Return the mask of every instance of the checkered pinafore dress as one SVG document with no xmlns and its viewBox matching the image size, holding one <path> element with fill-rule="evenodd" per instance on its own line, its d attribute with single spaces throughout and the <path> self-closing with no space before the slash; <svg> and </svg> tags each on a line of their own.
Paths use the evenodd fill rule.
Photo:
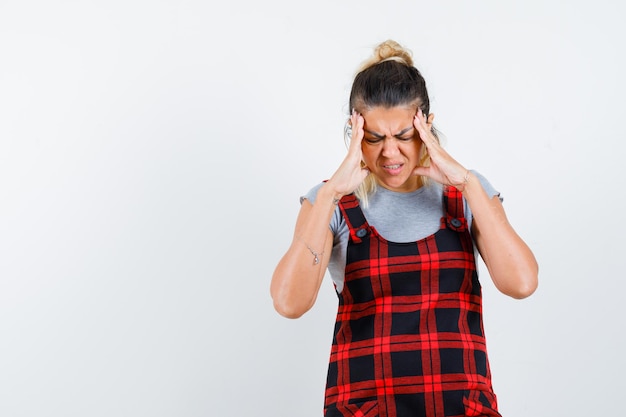
<svg viewBox="0 0 626 417">
<path fill-rule="evenodd" d="M 440 228 L 435 234 L 413 243 L 395 243 L 387 241 L 368 224 L 354 194 L 346 196 L 338 204 L 350 230 L 344 288 L 340 294 L 326 387 L 324 415 L 328 417 L 407 417 L 498 416 L 496 398 L 492 388 L 482 321 L 481 290 L 476 271 L 473 244 L 464 215 L 462 195 L 455 187 L 445 187 L 443 197 L 445 214 L 441 220 Z"/>
</svg>

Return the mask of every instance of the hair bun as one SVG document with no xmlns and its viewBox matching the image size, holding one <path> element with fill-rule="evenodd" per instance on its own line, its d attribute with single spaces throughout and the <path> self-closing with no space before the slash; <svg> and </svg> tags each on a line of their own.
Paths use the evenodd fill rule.
<svg viewBox="0 0 626 417">
<path fill-rule="evenodd" d="M 413 65 L 412 54 L 409 50 L 403 47 L 397 42 L 393 40 L 386 40 L 377 46 L 374 51 L 374 56 L 378 58 L 380 62 L 387 60 L 394 60 L 405 63 L 406 65 L 411 66 Z"/>
<path fill-rule="evenodd" d="M 360 72 L 370 67 L 385 61 L 395 61 L 408 66 L 413 66 L 412 52 L 395 41 L 390 39 L 381 43 L 375 47 L 372 57 L 363 62 L 361 66 L 357 72 Z"/>
</svg>

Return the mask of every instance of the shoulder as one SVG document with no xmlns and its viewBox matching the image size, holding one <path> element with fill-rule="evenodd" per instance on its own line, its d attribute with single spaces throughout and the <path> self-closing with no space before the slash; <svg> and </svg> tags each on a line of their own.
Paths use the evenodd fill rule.
<svg viewBox="0 0 626 417">
<path fill-rule="evenodd" d="M 492 184 L 486 177 L 476 170 L 472 169 L 469 170 L 479 179 L 479 180 L 483 188 L 486 192 L 490 198 L 497 196 L 498 196 L 502 202 L 502 198 L 500 194 L 500 193 Z"/>
<path fill-rule="evenodd" d="M 302 203 L 305 199 L 309 201 L 312 205 L 314 203 L 318 192 L 320 188 L 324 185 L 325 181 L 323 181 L 310 188 L 308 192 L 303 195 L 300 196 L 300 203 Z"/>
</svg>

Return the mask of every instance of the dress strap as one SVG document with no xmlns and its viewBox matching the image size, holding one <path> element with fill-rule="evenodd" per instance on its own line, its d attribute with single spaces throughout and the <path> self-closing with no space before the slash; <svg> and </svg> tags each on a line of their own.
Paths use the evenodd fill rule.
<svg viewBox="0 0 626 417">
<path fill-rule="evenodd" d="M 353 243 L 361 243 L 362 239 L 370 233 L 370 227 L 363 213 L 356 195 L 353 193 L 343 197 L 338 203 L 339 207 L 349 229 L 350 234 L 350 238 Z"/>
<path fill-rule="evenodd" d="M 464 212 L 464 200 L 461 192 L 455 186 L 445 186 L 444 189 L 443 202 L 444 206 L 446 225 L 451 229 L 460 232 L 466 231 L 468 227 Z"/>
</svg>

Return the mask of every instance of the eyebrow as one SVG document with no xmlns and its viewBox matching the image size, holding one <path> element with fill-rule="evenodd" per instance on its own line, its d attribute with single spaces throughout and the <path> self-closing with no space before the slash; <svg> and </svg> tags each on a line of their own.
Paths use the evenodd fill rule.
<svg viewBox="0 0 626 417">
<path fill-rule="evenodd" d="M 378 139 L 383 139 L 387 136 L 382 134 L 381 134 L 365 129 L 364 130 L 364 131 Z M 405 134 L 413 129 L 413 126 L 409 126 L 401 131 L 395 135 L 392 136 L 396 137 L 399 137 Z"/>
</svg>

